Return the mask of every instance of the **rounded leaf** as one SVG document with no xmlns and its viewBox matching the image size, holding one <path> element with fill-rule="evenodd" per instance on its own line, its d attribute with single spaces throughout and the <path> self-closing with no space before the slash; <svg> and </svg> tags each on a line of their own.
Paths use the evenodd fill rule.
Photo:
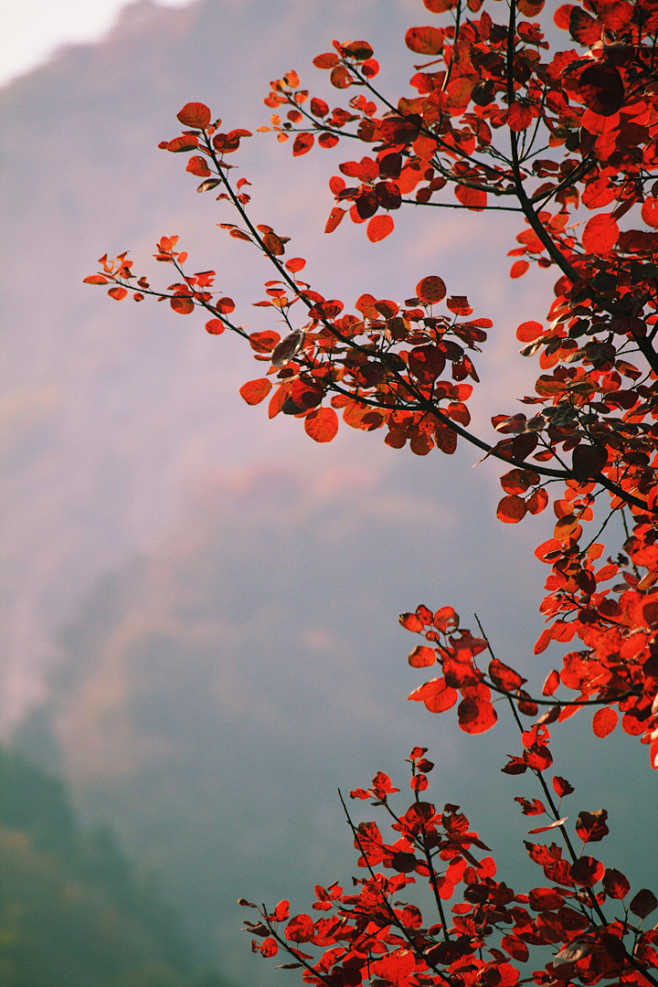
<svg viewBox="0 0 658 987">
<path fill-rule="evenodd" d="M 478 734 L 486 731 L 492 727 L 497 720 L 497 714 L 490 700 L 479 698 L 474 699 L 468 698 L 463 699 L 458 708 L 458 718 L 460 729 L 470 734 Z"/>
<path fill-rule="evenodd" d="M 525 343 L 532 342 L 544 334 L 544 328 L 539 322 L 533 321 L 527 321 L 518 326 L 516 332 L 516 336 L 519 341 Z"/>
<path fill-rule="evenodd" d="M 444 31 L 438 28 L 430 26 L 423 27 L 412 27 L 406 32 L 405 39 L 406 46 L 413 52 L 424 55 L 435 55 L 441 52 L 445 35 Z"/>
<path fill-rule="evenodd" d="M 338 417 L 335 411 L 331 407 L 323 408 L 321 407 L 309 413 L 304 419 L 304 427 L 307 434 L 315 441 L 320 443 L 324 443 L 332 441 L 338 430 Z"/>
<path fill-rule="evenodd" d="M 611 213 L 600 213 L 590 218 L 583 231 L 582 238 L 582 244 L 585 251 L 599 255 L 606 255 L 611 253 L 619 237 L 619 228 L 616 221 Z"/>
<path fill-rule="evenodd" d="M 173 296 L 170 300 L 170 305 L 173 310 L 179 314 L 183 315 L 190 314 L 194 309 L 194 301 L 188 296 Z"/>
<path fill-rule="evenodd" d="M 622 900 L 627 895 L 630 890 L 630 883 L 623 873 L 613 868 L 606 868 L 603 879 L 603 887 L 608 897 Z"/>
<path fill-rule="evenodd" d="M 310 916 L 303 914 L 299 914 L 291 919 L 288 923 L 285 929 L 285 936 L 289 941 L 298 942 L 304 942 L 310 940 L 314 934 L 314 923 Z"/>
<path fill-rule="evenodd" d="M 269 393 L 272 387 L 271 381 L 267 378 L 261 378 L 246 382 L 240 389 L 240 394 L 248 405 L 255 405 L 261 402 Z"/>
<path fill-rule="evenodd" d="M 575 863 L 571 865 L 571 875 L 574 881 L 578 884 L 591 887 L 601 880 L 604 874 L 605 870 L 604 866 L 601 862 L 590 856 L 581 856 Z"/>
<path fill-rule="evenodd" d="M 410 666 L 417 668 L 430 666 L 436 663 L 436 654 L 434 650 L 426 646 L 421 645 L 413 649 L 408 656 L 408 662 Z"/>
<path fill-rule="evenodd" d="M 525 516 L 527 508 L 524 500 L 516 495 L 510 495 L 501 499 L 498 505 L 497 512 L 497 517 L 502 521 L 506 523 L 518 523 Z"/>
<path fill-rule="evenodd" d="M 419 300 L 428 304 L 433 304 L 442 300 L 446 295 L 446 288 L 445 284 L 441 278 L 437 276 L 429 276 L 421 279 L 416 286 L 416 294 Z"/>
<path fill-rule="evenodd" d="M 394 226 L 394 221 L 388 214 L 375 216 L 368 222 L 366 230 L 368 239 L 372 242 L 377 242 L 382 240 L 388 236 L 393 230 Z"/>
<path fill-rule="evenodd" d="M 177 115 L 177 118 L 182 125 L 193 129 L 198 129 L 202 130 L 208 127 L 211 117 L 210 109 L 205 104 L 198 102 L 190 102 L 185 105 Z"/>
<path fill-rule="evenodd" d="M 616 710 L 610 707 L 605 707 L 596 711 L 593 717 L 593 732 L 597 737 L 602 738 L 611 733 L 616 727 L 618 720 L 618 714 Z"/>
</svg>

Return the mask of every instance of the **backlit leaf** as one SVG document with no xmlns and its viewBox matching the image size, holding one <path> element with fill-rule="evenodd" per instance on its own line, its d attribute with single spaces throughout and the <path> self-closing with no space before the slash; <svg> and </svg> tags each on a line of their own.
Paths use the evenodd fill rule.
<svg viewBox="0 0 658 987">
<path fill-rule="evenodd" d="M 377 242 L 382 240 L 392 232 L 394 227 L 394 221 L 388 214 L 375 216 L 368 222 L 366 231 L 368 239 L 372 242 Z"/>
<path fill-rule="evenodd" d="M 424 27 L 412 27 L 406 32 L 405 39 L 405 43 L 410 50 L 417 53 L 425 55 L 435 55 L 441 52 L 445 34 L 441 29 L 430 26 Z"/>
<path fill-rule="evenodd" d="M 436 654 L 434 650 L 426 646 L 421 645 L 413 649 L 408 656 L 408 662 L 410 666 L 418 668 L 431 666 L 436 663 Z"/>
<path fill-rule="evenodd" d="M 310 412 L 304 419 L 304 427 L 307 434 L 318 443 L 324 443 L 329 442 L 336 436 L 338 429 L 338 417 L 333 408 L 327 407 L 323 407 Z"/>
<path fill-rule="evenodd" d="M 293 145 L 292 152 L 294 156 L 300 156 L 308 152 L 312 147 L 314 143 L 314 135 L 309 133 L 299 133 L 295 138 Z"/>
<path fill-rule="evenodd" d="M 605 707 L 596 711 L 593 717 L 593 731 L 596 736 L 602 738 L 606 736 L 614 730 L 618 721 L 618 713 L 613 707 Z"/>
<path fill-rule="evenodd" d="M 183 126 L 201 130 L 207 128 L 211 119 L 211 114 L 209 109 L 205 104 L 198 102 L 189 102 L 177 113 L 177 118 Z"/>
<path fill-rule="evenodd" d="M 267 378 L 260 378 L 245 383 L 240 389 L 240 394 L 248 405 L 255 405 L 261 402 L 268 394 L 272 387 L 271 381 Z"/>
<path fill-rule="evenodd" d="M 481 211 L 485 209 L 487 205 L 487 195 L 486 191 L 469 187 L 462 185 L 456 185 L 454 191 L 458 201 L 473 211 Z"/>
<path fill-rule="evenodd" d="M 571 875 L 576 883 L 585 886 L 592 887 L 602 879 L 605 869 L 601 862 L 590 856 L 582 856 L 576 862 L 571 865 Z"/>
<path fill-rule="evenodd" d="M 313 920 L 307 914 L 299 914 L 291 919 L 288 923 L 285 929 L 285 938 L 294 942 L 305 942 L 313 938 L 314 932 L 314 927 Z"/>
<path fill-rule="evenodd" d="M 502 498 L 498 505 L 496 514 L 499 520 L 508 523 L 518 523 L 525 515 L 527 510 L 525 502 L 523 499 L 515 495 L 511 495 Z"/>
<path fill-rule="evenodd" d="M 627 878 L 619 871 L 613 868 L 606 868 L 603 879 L 603 887 L 606 893 L 609 897 L 622 900 L 630 890 L 630 884 Z"/>
<path fill-rule="evenodd" d="M 589 219 L 583 231 L 582 238 L 582 245 L 587 252 L 604 256 L 611 253 L 619 237 L 619 228 L 616 221 L 611 213 L 599 213 Z"/>
<path fill-rule="evenodd" d="M 460 728 L 470 734 L 478 734 L 486 731 L 492 727 L 497 720 L 497 713 L 489 700 L 464 698 L 458 708 L 458 719 Z"/>
<path fill-rule="evenodd" d="M 170 305 L 173 310 L 179 314 L 184 315 L 192 313 L 195 307 L 192 298 L 185 296 L 174 296 L 170 298 Z"/>
</svg>

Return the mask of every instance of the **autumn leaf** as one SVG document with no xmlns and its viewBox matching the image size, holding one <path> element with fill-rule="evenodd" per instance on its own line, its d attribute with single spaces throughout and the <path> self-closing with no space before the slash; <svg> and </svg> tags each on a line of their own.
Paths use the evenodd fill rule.
<svg viewBox="0 0 658 987">
<path fill-rule="evenodd" d="M 266 378 L 262 378 L 246 382 L 240 389 L 240 394 L 248 405 L 255 405 L 261 402 L 269 393 L 272 387 L 271 381 Z"/>
<path fill-rule="evenodd" d="M 205 104 L 198 102 L 189 102 L 178 112 L 177 117 L 182 125 L 189 128 L 202 130 L 207 128 L 210 122 L 211 116 L 209 108 Z"/>
<path fill-rule="evenodd" d="M 310 412 L 304 419 L 304 428 L 307 434 L 318 443 L 326 443 L 332 441 L 338 430 L 338 417 L 333 408 L 323 407 Z"/>
<path fill-rule="evenodd" d="M 599 213 L 589 219 L 583 231 L 582 238 L 583 248 L 590 253 L 598 255 L 607 255 L 612 252 L 619 237 L 619 228 L 616 221 L 611 213 Z"/>
<path fill-rule="evenodd" d="M 372 242 L 378 242 L 384 239 L 393 231 L 394 225 L 393 219 L 387 214 L 384 215 L 374 216 L 368 223 L 366 231 L 368 239 Z"/>
</svg>

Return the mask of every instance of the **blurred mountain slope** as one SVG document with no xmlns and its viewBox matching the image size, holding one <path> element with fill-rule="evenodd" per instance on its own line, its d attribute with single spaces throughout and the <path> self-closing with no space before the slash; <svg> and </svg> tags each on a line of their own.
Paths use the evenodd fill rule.
<svg viewBox="0 0 658 987">
<path fill-rule="evenodd" d="M 4 987 L 138 987 L 225 987 L 225 981 L 216 973 L 191 974 L 189 958 L 171 911 L 163 904 L 155 884 L 136 875 L 130 862 L 122 854 L 110 829 L 85 830 L 80 827 L 61 781 L 36 769 L 17 752 L 0 747 L 0 973 Z"/>
</svg>

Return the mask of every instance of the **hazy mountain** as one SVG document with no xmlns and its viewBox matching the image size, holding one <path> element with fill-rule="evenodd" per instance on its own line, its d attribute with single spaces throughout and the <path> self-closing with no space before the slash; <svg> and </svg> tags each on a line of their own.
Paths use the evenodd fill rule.
<svg viewBox="0 0 658 987">
<path fill-rule="evenodd" d="M 152 879 L 137 874 L 129 860 L 120 852 L 113 832 L 107 828 L 86 830 L 79 826 L 62 781 L 38 770 L 16 752 L 0 747 L 0 933 L 2 944 L 0 971 L 4 987 L 130 987 L 225 987 L 226 982 L 211 970 L 193 975 L 189 958 L 171 911 L 163 902 Z"/>
<path fill-rule="evenodd" d="M 173 10 L 142 0 L 126 10 L 118 28 L 104 44 L 65 49 L 45 67 L 7 87 L 2 94 L 2 190 L 3 370 L 0 403 L 4 432 L 2 563 L 5 648 L 0 722 L 14 722 L 22 709 L 41 694 L 42 671 L 58 657 L 51 637 L 98 574 L 152 545 L 163 528 L 181 513 L 189 487 L 204 470 L 229 472 L 252 462 L 285 460 L 317 474 L 339 462 L 362 462 L 362 437 L 351 437 L 334 450 L 312 448 L 296 421 L 267 421 L 262 409 L 248 410 L 236 393 L 240 384 L 256 374 L 250 354 L 227 338 L 208 338 L 200 320 L 184 319 L 158 306 L 118 304 L 82 282 L 102 253 L 131 249 L 137 268 L 167 278 L 150 258 L 160 234 L 178 232 L 186 241 L 198 270 L 216 265 L 226 276 L 220 283 L 241 304 L 246 322 L 270 324 L 249 302 L 258 300 L 268 271 L 241 245 L 220 234 L 215 224 L 227 215 L 208 197 L 198 196 L 180 158 L 157 150 L 158 141 L 179 132 L 175 112 L 190 98 L 204 99 L 232 125 L 259 126 L 269 119 L 262 101 L 270 81 L 294 63 L 324 92 L 326 76 L 309 67 L 311 57 L 335 36 L 370 35 L 393 68 L 382 75 L 389 88 L 400 82 L 413 59 L 400 42 L 412 3 L 390 3 L 383 26 L 379 4 L 285 0 L 281 3 L 216 0 Z M 468 242 L 474 217 L 414 214 L 402 219 L 396 247 L 364 248 L 363 229 L 347 228 L 328 238 L 321 233 L 332 198 L 318 211 L 317 198 L 337 158 L 331 152 L 297 161 L 273 139 L 263 134 L 246 145 L 241 161 L 254 184 L 254 214 L 299 237 L 294 246 L 309 258 L 308 272 L 323 290 L 352 300 L 367 286 L 381 294 L 407 296 L 421 274 L 440 270 L 455 292 L 478 291 L 477 308 L 485 314 L 502 313 L 511 292 L 502 255 L 498 269 Z M 498 342 L 493 337 L 485 388 L 505 394 Z M 368 439 L 367 456 L 374 469 L 392 457 Z M 432 462 L 420 481 L 433 488 L 445 464 Z M 441 498 L 459 503 L 452 482 L 441 485 Z M 515 284 L 515 318 L 528 303 Z M 402 455 L 392 468 L 406 476 L 410 456 Z M 474 278 L 464 278 L 464 256 L 473 266 Z M 347 258 L 358 250 L 358 266 Z"/>
</svg>

